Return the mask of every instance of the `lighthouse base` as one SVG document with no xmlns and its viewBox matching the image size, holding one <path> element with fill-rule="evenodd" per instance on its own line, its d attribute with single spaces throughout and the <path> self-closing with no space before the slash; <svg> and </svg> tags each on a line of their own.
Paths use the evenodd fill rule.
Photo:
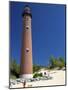
<svg viewBox="0 0 68 90">
<path fill-rule="evenodd" d="M 28 79 L 33 78 L 33 75 L 31 74 L 23 74 L 19 76 L 21 77 L 20 78 Z"/>
</svg>

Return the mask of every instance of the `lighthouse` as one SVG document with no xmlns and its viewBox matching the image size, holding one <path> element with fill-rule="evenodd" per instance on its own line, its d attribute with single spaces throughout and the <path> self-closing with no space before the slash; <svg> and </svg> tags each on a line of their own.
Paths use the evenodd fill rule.
<svg viewBox="0 0 68 90">
<path fill-rule="evenodd" d="M 23 30 L 22 41 L 21 57 L 21 61 L 20 68 L 20 77 L 25 79 L 29 79 L 33 77 L 32 74 L 32 70 L 33 72 L 32 67 L 32 36 L 31 32 L 32 32 L 31 24 L 32 20 L 32 16 L 30 7 L 26 5 L 24 8 L 24 10 L 22 14 Z"/>
</svg>

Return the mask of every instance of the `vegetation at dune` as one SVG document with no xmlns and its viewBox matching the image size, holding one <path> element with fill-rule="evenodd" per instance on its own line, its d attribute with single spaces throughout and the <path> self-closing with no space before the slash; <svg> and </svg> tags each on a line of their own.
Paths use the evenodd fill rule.
<svg viewBox="0 0 68 90">
<path fill-rule="evenodd" d="M 35 73 L 33 76 L 33 78 L 40 77 L 42 77 L 42 73 Z"/>
<path fill-rule="evenodd" d="M 51 56 L 49 60 L 49 64 L 46 68 L 46 66 L 43 66 L 35 64 L 33 66 L 33 73 L 35 73 L 33 77 L 35 78 L 35 77 L 39 76 L 39 77 L 43 75 L 37 74 L 37 73 L 40 69 L 44 68 L 45 69 L 53 69 L 59 67 L 57 68 L 61 69 L 66 66 L 65 63 L 65 62 L 64 58 L 61 57 L 57 58 L 53 57 L 55 56 Z M 14 78 L 13 79 L 19 78 L 20 72 L 20 66 L 21 65 L 17 64 L 16 60 L 11 60 L 10 63 L 10 78 Z"/>
<path fill-rule="evenodd" d="M 58 67 L 60 69 L 64 67 L 65 67 L 65 63 L 64 58 L 60 57 L 58 58 L 54 58 L 56 57 L 51 56 L 49 62 L 49 66 L 47 66 L 51 69 Z"/>
<path fill-rule="evenodd" d="M 33 65 L 33 73 L 37 72 L 38 71 L 42 68 L 44 67 L 39 65 L 34 64 L 36 65 Z"/>
<path fill-rule="evenodd" d="M 18 64 L 17 64 L 16 60 L 11 60 L 10 65 L 10 78 L 19 78 L 20 69 L 20 65 Z"/>
</svg>

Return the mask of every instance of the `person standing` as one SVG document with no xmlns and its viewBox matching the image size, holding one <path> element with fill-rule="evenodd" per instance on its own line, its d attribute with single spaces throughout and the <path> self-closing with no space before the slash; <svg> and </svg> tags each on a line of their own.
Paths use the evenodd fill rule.
<svg viewBox="0 0 68 90">
<path fill-rule="evenodd" d="M 24 80 L 23 85 L 24 89 L 26 86 L 26 80 Z"/>
</svg>

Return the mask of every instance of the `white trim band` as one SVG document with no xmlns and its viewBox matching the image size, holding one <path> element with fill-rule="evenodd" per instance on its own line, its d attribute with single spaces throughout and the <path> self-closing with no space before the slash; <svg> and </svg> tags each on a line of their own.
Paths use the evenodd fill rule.
<svg viewBox="0 0 68 90">
<path fill-rule="evenodd" d="M 27 79 L 33 78 L 33 75 L 31 74 L 23 74 L 19 76 L 22 78 Z"/>
</svg>

